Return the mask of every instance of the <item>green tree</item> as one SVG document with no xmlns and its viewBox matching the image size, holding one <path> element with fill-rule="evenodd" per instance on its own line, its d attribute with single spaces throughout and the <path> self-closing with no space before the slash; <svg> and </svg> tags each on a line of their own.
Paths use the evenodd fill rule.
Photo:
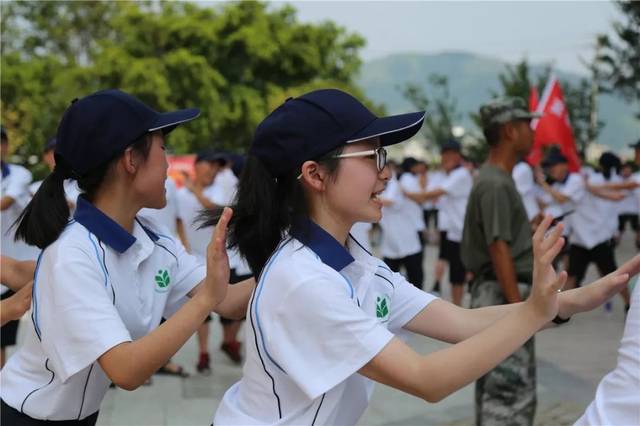
<svg viewBox="0 0 640 426">
<path fill-rule="evenodd" d="M 596 60 L 598 72 L 602 78 L 600 82 L 603 89 L 616 91 L 630 101 L 635 100 L 640 100 L 640 2 L 634 1 L 615 1 L 616 6 L 624 15 L 623 22 L 617 21 L 612 24 L 616 36 L 612 38 L 604 34 L 598 35 L 596 41 L 598 54 Z M 637 116 L 640 118 L 640 111 Z"/>
<path fill-rule="evenodd" d="M 220 4 L 210 7 L 192 3 L 170 2 L 40 2 L 2 2 L 2 73 L 0 77 L 2 121 L 21 154 L 39 153 L 45 140 L 54 134 L 60 116 L 71 100 L 102 88 L 116 87 L 132 93 L 160 110 L 197 106 L 202 110 L 202 117 L 172 133 L 169 142 L 177 153 L 185 153 L 212 146 L 240 151 L 248 146 L 258 123 L 276 106 L 287 98 L 317 87 L 339 87 L 363 99 L 362 91 L 354 85 L 354 77 L 361 65 L 359 51 L 364 45 L 364 39 L 329 21 L 318 24 L 298 23 L 295 10 L 290 6 L 271 8 L 264 3 L 249 1 Z M 369 102 L 369 106 L 379 112 L 380 107 Z"/>
<path fill-rule="evenodd" d="M 401 88 L 403 96 L 416 108 L 427 112 L 422 132 L 426 138 L 428 144 L 434 144 L 439 147 L 447 141 L 454 138 L 453 131 L 453 125 L 462 118 L 457 110 L 457 103 L 450 93 L 448 79 L 445 75 L 435 74 L 429 75 L 428 79 L 427 90 L 434 95 L 427 95 L 423 86 L 413 83 L 408 83 Z"/>
</svg>

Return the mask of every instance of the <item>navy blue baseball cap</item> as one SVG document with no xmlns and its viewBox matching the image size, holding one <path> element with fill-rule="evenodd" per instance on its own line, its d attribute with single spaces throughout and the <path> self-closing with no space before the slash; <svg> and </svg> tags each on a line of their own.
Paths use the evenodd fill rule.
<svg viewBox="0 0 640 426">
<path fill-rule="evenodd" d="M 423 124 L 425 115 L 424 111 L 379 118 L 371 112 L 359 101 L 348 93 L 335 89 L 323 89 L 313 91 L 296 98 L 290 98 L 265 118 L 257 127 L 249 154 L 257 157 L 273 176 L 277 177 L 297 168 L 305 161 L 318 158 L 342 145 L 375 137 L 379 137 L 382 146 L 392 145 L 408 139 L 417 133 Z"/>
<path fill-rule="evenodd" d="M 542 164 L 543 167 L 550 167 L 554 166 L 558 164 L 568 163 L 567 159 L 560 151 L 556 150 L 552 150 L 543 161 Z"/>
<path fill-rule="evenodd" d="M 640 150 L 640 138 L 636 143 L 630 144 L 629 143 L 629 147 L 633 148 L 637 150 Z"/>
<path fill-rule="evenodd" d="M 441 147 L 441 153 L 443 153 L 449 151 L 461 152 L 461 145 L 458 141 L 451 139 L 445 142 Z"/>
<path fill-rule="evenodd" d="M 219 162 L 225 165 L 228 160 L 225 153 L 212 149 L 207 149 L 200 151 L 196 154 L 195 163 L 203 161 L 212 162 Z"/>
<path fill-rule="evenodd" d="M 54 137 L 52 138 L 51 138 L 46 142 L 45 147 L 43 152 L 45 153 L 51 150 L 55 149 L 57 142 L 56 138 Z"/>
<path fill-rule="evenodd" d="M 195 119 L 200 113 L 199 109 L 193 108 L 164 113 L 157 112 L 133 96 L 116 89 L 109 89 L 96 92 L 78 100 L 74 100 L 64 113 L 57 132 L 55 153 L 57 162 L 62 159 L 63 167 L 69 169 L 73 175 L 81 176 L 114 158 L 146 133 L 161 130 L 166 134 L 182 123 Z"/>
</svg>

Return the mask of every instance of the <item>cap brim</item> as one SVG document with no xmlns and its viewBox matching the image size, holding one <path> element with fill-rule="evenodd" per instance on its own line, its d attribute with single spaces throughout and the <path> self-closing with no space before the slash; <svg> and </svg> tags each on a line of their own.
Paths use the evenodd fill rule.
<svg viewBox="0 0 640 426">
<path fill-rule="evenodd" d="M 172 112 L 160 113 L 158 115 L 148 130 L 150 132 L 162 129 L 165 134 L 171 131 L 180 124 L 190 121 L 196 118 L 200 115 L 200 110 L 196 108 L 192 108 L 190 109 L 185 109 Z"/>
<path fill-rule="evenodd" d="M 401 142 L 411 138 L 420 130 L 424 121 L 425 115 L 424 111 L 417 112 L 378 118 L 361 130 L 351 136 L 347 143 L 351 143 L 360 141 L 371 138 L 380 137 L 381 146 L 387 146 Z"/>
</svg>

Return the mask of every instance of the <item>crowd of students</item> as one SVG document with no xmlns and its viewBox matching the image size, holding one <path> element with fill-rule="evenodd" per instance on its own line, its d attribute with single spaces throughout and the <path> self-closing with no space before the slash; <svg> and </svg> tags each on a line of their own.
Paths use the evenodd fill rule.
<svg viewBox="0 0 640 426">
<path fill-rule="evenodd" d="M 226 392 L 215 414 L 213 424 L 355 424 L 367 406 L 375 381 L 433 402 L 484 376 L 540 330 L 602 304 L 621 291 L 624 296 L 628 279 L 640 270 L 640 256 L 617 268 L 600 269 L 603 277 L 591 285 L 562 292 L 568 279 L 579 285 L 582 279 L 575 260 L 599 262 L 601 239 L 580 240 L 580 219 L 592 226 L 593 207 L 637 189 L 637 183 L 612 181 L 610 169 L 600 181 L 596 172 L 570 179 L 579 190 L 564 191 L 558 186 L 570 181 L 556 169 L 567 162 L 552 152 L 545 163 L 553 185 L 525 169 L 518 186 L 534 192 L 531 218 L 535 233 L 529 235 L 529 296 L 520 303 L 471 309 L 460 307 L 468 273 L 463 258 L 466 217 L 475 171 L 464 159 L 459 142 L 451 141 L 442 146 L 442 171 L 429 173 L 424 162 L 405 160 L 403 173 L 389 166 L 385 146 L 403 142 L 418 132 L 424 120 L 424 111 L 379 118 L 350 94 L 327 88 L 286 100 L 260 123 L 246 158 L 207 150 L 196 155 L 194 175 L 178 191 L 168 179 L 165 140 L 173 129 L 199 117 L 197 108 L 160 113 L 120 90 L 102 90 L 73 102 L 61 118 L 56 138 L 44 147 L 52 172 L 30 193 L 30 174 L 26 169 L 5 163 L 8 141 L 3 131 L 2 196 L 3 255 L 16 260 L 37 258 L 31 293 L 31 318 L 24 341 L 2 370 L 2 423 L 35 426 L 49 420 L 93 426 L 102 400 L 110 384 L 133 391 L 159 370 L 181 373 L 169 360 L 193 333 L 199 334 L 198 372 L 210 372 L 208 319 L 213 311 L 224 318 L 222 350 L 235 362 L 242 362 L 240 340 L 245 342 L 242 378 Z M 454 304 L 421 290 L 425 283 L 423 264 L 426 222 L 433 217 L 440 232 L 440 260 L 449 264 Z M 449 348 L 421 356 L 395 336 L 404 331 L 453 343 Z M 566 229 L 570 244 L 568 272 L 557 272 L 553 260 L 562 251 Z M 380 222 L 380 260 L 370 250 L 368 224 Z M 553 209 L 557 204 L 566 217 L 556 226 L 553 214 L 538 215 L 534 208 Z M 609 213 L 596 231 L 614 231 Z M 246 316 L 245 339 L 238 338 L 240 323 Z M 30 264 L 14 264 L 16 270 L 29 270 Z M 438 265 L 435 280 L 442 280 L 442 263 Z"/>
</svg>

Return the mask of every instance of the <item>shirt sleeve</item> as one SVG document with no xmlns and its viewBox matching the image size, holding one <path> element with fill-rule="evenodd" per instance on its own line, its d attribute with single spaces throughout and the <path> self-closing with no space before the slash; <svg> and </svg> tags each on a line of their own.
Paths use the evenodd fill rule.
<svg viewBox="0 0 640 426">
<path fill-rule="evenodd" d="M 338 282 L 326 277 L 303 282 L 283 297 L 280 307 L 276 313 L 269 338 L 266 343 L 268 350 L 280 366 L 310 399 L 314 399 L 348 378 L 378 354 L 393 337 L 392 333 L 371 316 L 367 315 L 350 296 L 346 281 Z M 323 374 L 310 374 L 309 371 L 321 371 Z"/>
<path fill-rule="evenodd" d="M 392 308 L 390 312 L 389 329 L 392 333 L 396 334 L 421 311 L 433 301 L 438 298 L 416 287 L 407 281 L 405 277 L 399 273 L 391 272 L 385 269 L 385 273 L 391 276 L 389 278 L 393 284 L 394 288 L 393 298 L 391 304 Z"/>
<path fill-rule="evenodd" d="M 572 174 L 567 181 L 567 184 L 563 186 L 560 190 L 562 194 L 571 199 L 572 202 L 577 203 L 585 194 L 586 189 L 582 178 L 578 175 Z"/>
<path fill-rule="evenodd" d="M 121 343 L 133 340 L 119 315 L 115 305 L 116 301 L 106 270 L 97 258 L 97 254 L 92 255 L 78 248 L 65 247 L 64 253 L 44 251 L 35 275 L 34 284 L 33 314 L 36 331 L 41 340 L 43 350 L 49 358 L 54 371 L 64 383 L 72 376 L 90 365 L 111 348 Z"/>
<path fill-rule="evenodd" d="M 197 257 L 188 253 L 182 244 L 177 238 L 167 237 L 161 237 L 157 243 L 164 245 L 164 244 L 171 245 L 174 249 L 177 260 L 177 274 L 175 280 L 175 284 L 172 288 L 167 301 L 164 312 L 164 317 L 168 318 L 174 314 L 182 305 L 188 301 L 188 293 L 198 285 L 206 277 L 206 265 Z"/>
<path fill-rule="evenodd" d="M 493 185 L 492 187 L 486 186 L 480 197 L 480 212 L 482 225 L 485 235 L 485 243 L 489 245 L 498 240 L 508 243 L 512 242 L 513 237 L 510 224 L 511 222 L 511 213 L 512 209 L 507 189 L 502 185 Z"/>
<path fill-rule="evenodd" d="M 15 167 L 11 166 L 11 173 L 8 179 L 9 181 L 6 189 L 2 195 L 10 197 L 16 201 L 21 201 L 24 197 L 30 198 L 29 185 L 32 180 L 32 176 L 29 171 L 21 167 Z"/>
<path fill-rule="evenodd" d="M 461 168 L 454 171 L 443 180 L 441 188 L 449 195 L 455 197 L 459 197 L 467 195 L 470 191 L 472 185 L 472 181 L 470 177 L 465 170 Z"/>
</svg>

